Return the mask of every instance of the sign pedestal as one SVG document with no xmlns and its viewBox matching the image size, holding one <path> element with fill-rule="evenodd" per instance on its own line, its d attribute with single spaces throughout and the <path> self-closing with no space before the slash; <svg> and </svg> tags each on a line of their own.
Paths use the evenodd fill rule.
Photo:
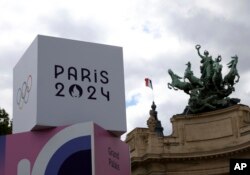
<svg viewBox="0 0 250 175">
<path fill-rule="evenodd" d="M 11 135 L 0 137 L 0 151 L 1 155 L 0 168 L 1 175 L 49 175 L 53 174 L 58 175 L 74 174 L 97 175 L 130 175 L 130 161 L 128 145 L 99 126 L 91 122 L 86 123 L 81 123 L 64 127 L 60 127 L 39 131 L 35 131 Z"/>
</svg>

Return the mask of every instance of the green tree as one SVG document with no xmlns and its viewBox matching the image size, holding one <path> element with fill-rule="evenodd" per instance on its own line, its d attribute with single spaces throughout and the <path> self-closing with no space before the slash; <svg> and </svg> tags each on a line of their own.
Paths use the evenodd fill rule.
<svg viewBox="0 0 250 175">
<path fill-rule="evenodd" d="M 0 108 L 0 135 L 2 135 L 11 134 L 12 132 L 12 122 L 9 118 L 9 114 L 3 109 Z"/>
</svg>

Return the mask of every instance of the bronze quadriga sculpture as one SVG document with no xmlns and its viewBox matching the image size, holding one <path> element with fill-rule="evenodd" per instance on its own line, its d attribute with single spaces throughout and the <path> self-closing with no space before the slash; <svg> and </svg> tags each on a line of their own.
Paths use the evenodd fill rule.
<svg viewBox="0 0 250 175">
<path fill-rule="evenodd" d="M 168 88 L 176 90 L 182 90 L 190 96 L 188 104 L 183 113 L 186 114 L 194 114 L 213 110 L 220 109 L 234 105 L 240 102 L 240 99 L 236 98 L 230 98 L 229 95 L 235 90 L 234 87 L 235 83 L 239 82 L 240 77 L 238 73 L 237 68 L 238 59 L 237 55 L 233 56 L 231 61 L 227 64 L 229 71 L 223 78 L 222 74 L 222 70 L 223 66 L 221 64 L 222 57 L 220 55 L 214 59 L 210 56 L 208 51 L 205 50 L 203 56 L 200 52 L 201 45 L 196 45 L 196 49 L 201 60 L 200 63 L 201 63 L 200 70 L 201 74 L 200 78 L 196 77 L 191 69 L 191 62 L 186 63 L 187 67 L 184 74 L 184 79 L 176 74 L 169 68 L 168 72 L 173 82 L 168 83 Z M 187 79 L 189 81 L 184 81 Z"/>
</svg>

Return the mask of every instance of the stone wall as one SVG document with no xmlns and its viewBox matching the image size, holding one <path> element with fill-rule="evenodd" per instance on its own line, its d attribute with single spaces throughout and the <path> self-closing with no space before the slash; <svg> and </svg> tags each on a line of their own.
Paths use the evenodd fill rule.
<svg viewBox="0 0 250 175">
<path fill-rule="evenodd" d="M 172 134 L 168 136 L 160 136 L 151 128 L 137 128 L 128 134 L 126 140 L 130 147 L 132 170 L 132 175 L 185 175 L 190 174 L 194 175 L 207 174 L 229 174 L 229 162 L 230 158 L 250 158 L 250 108 L 243 105 L 236 105 L 229 108 L 195 115 L 174 115 L 171 119 L 173 130 Z M 152 115 L 149 118 L 152 124 Z"/>
</svg>

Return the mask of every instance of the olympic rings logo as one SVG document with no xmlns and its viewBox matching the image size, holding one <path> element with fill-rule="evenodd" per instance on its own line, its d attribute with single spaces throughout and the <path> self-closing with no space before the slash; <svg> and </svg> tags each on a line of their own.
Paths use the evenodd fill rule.
<svg viewBox="0 0 250 175">
<path fill-rule="evenodd" d="M 32 77 L 33 76 L 29 75 L 26 81 L 23 82 L 22 87 L 18 89 L 17 94 L 16 102 L 19 107 L 19 109 L 22 109 L 24 104 L 27 104 L 29 99 L 29 94 L 31 90 L 32 86 Z"/>
</svg>

